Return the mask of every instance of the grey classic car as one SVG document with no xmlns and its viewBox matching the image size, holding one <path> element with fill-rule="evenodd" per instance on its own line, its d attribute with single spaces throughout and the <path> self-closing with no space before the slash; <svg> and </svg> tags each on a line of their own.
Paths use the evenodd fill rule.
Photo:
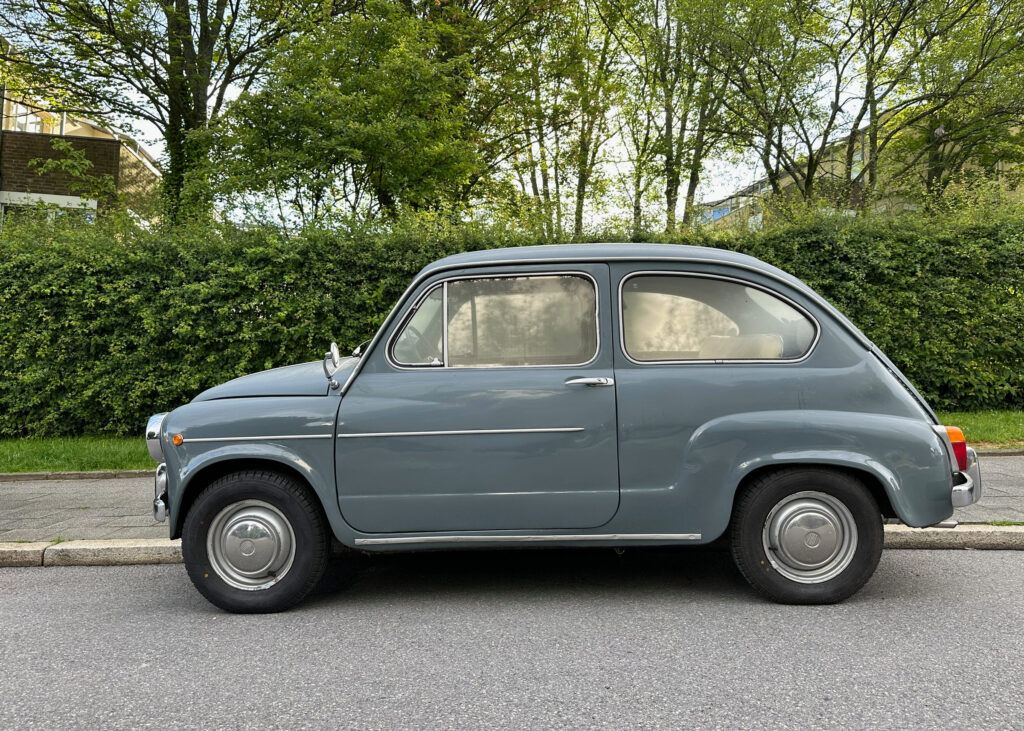
<svg viewBox="0 0 1024 731">
<path fill-rule="evenodd" d="M 588 244 L 481 251 L 441 259 L 419 273 L 366 348 L 342 359 L 334 344 L 323 360 L 241 377 L 203 392 L 187 405 L 149 419 L 147 443 L 156 461 L 154 513 L 182 543 L 186 569 L 197 589 L 216 606 L 235 612 L 281 611 L 304 598 L 323 576 L 334 542 L 365 552 L 524 546 L 688 546 L 727 538 L 738 569 L 758 592 L 776 601 L 813 604 L 841 601 L 866 584 L 881 558 L 884 518 L 919 527 L 937 524 L 982 495 L 977 458 L 958 429 L 944 426 L 904 375 L 849 320 L 801 281 L 754 258 L 711 247 Z"/>
</svg>

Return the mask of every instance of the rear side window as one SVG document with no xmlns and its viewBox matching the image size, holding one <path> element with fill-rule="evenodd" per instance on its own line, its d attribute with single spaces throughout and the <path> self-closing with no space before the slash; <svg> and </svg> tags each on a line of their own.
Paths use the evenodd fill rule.
<svg viewBox="0 0 1024 731">
<path fill-rule="evenodd" d="M 643 274 L 630 277 L 623 284 L 621 296 L 623 347 L 631 359 L 642 362 L 723 360 L 789 360 L 803 358 L 812 347 L 817 331 L 816 324 L 806 315 L 780 298 L 763 290 L 734 281 L 700 276 L 665 274 Z"/>
<path fill-rule="evenodd" d="M 446 367 L 484 367 L 581 365 L 592 360 L 597 354 L 598 344 L 595 284 L 587 277 L 576 274 L 556 274 L 457 279 L 439 285 L 426 296 L 407 320 L 393 344 L 392 357 L 400 365 Z"/>
</svg>

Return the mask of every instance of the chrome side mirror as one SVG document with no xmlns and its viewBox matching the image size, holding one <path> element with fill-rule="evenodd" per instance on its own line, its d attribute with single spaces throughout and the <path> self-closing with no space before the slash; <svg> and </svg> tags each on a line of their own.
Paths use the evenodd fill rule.
<svg viewBox="0 0 1024 731">
<path fill-rule="evenodd" d="M 336 342 L 332 342 L 329 351 L 325 353 L 322 364 L 323 370 L 331 389 L 336 389 L 340 387 L 339 383 L 333 376 L 340 366 L 341 358 L 339 349 Z"/>
</svg>

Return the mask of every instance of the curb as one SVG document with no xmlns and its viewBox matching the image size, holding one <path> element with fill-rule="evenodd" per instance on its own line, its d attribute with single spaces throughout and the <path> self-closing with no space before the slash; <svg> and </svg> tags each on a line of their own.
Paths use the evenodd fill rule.
<svg viewBox="0 0 1024 731">
<path fill-rule="evenodd" d="M 72 540 L 59 543 L 44 542 L 13 543 L 0 541 L 0 567 L 57 566 L 107 566 L 182 563 L 181 540 L 159 539 L 108 539 L 104 540 Z"/>
<path fill-rule="evenodd" d="M 109 539 L 105 540 L 74 540 L 57 543 L 50 542 L 0 543 L 0 567 L 61 566 L 108 566 L 182 563 L 181 539 Z M 885 549 L 1024 550 L 1024 526 L 995 526 L 984 524 L 962 524 L 952 529 L 930 528 L 917 529 L 902 525 L 885 525 Z"/>
<path fill-rule="evenodd" d="M 985 550 L 1024 550 L 1024 525 L 1003 526 L 997 526 L 985 524 L 961 524 L 952 529 L 934 528 L 912 528 L 905 525 L 885 525 L 885 549 L 962 549 Z"/>
<path fill-rule="evenodd" d="M 976 452 L 978 456 L 989 457 L 997 457 L 1002 456 L 1006 457 L 1013 456 L 1024 456 L 1024 449 L 977 449 Z"/>
<path fill-rule="evenodd" d="M 50 480 L 108 479 L 136 478 L 154 475 L 155 467 L 149 470 L 89 471 L 37 472 L 9 473 L 0 473 L 0 482 L 12 482 Z"/>
</svg>

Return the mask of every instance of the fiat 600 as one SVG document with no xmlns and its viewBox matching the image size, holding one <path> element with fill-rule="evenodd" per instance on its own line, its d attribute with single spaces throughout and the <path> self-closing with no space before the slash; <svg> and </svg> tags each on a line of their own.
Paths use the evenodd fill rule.
<svg viewBox="0 0 1024 731">
<path fill-rule="evenodd" d="M 442 259 L 420 272 L 367 346 L 342 359 L 333 344 L 323 361 L 284 367 L 235 379 L 201 393 L 189 404 L 149 419 L 146 442 L 156 461 L 154 514 L 180 538 L 187 572 L 198 590 L 218 607 L 237 612 L 281 611 L 306 597 L 324 574 L 334 542 L 364 552 L 528 546 L 688 546 L 726 538 L 738 569 L 757 591 L 775 601 L 812 604 L 841 601 L 866 584 L 880 560 L 885 518 L 918 527 L 940 523 L 982 494 L 977 459 L 957 428 L 945 426 L 898 368 L 841 313 L 799 280 L 754 258 L 708 247 L 592 244 L 481 251 Z"/>
</svg>

